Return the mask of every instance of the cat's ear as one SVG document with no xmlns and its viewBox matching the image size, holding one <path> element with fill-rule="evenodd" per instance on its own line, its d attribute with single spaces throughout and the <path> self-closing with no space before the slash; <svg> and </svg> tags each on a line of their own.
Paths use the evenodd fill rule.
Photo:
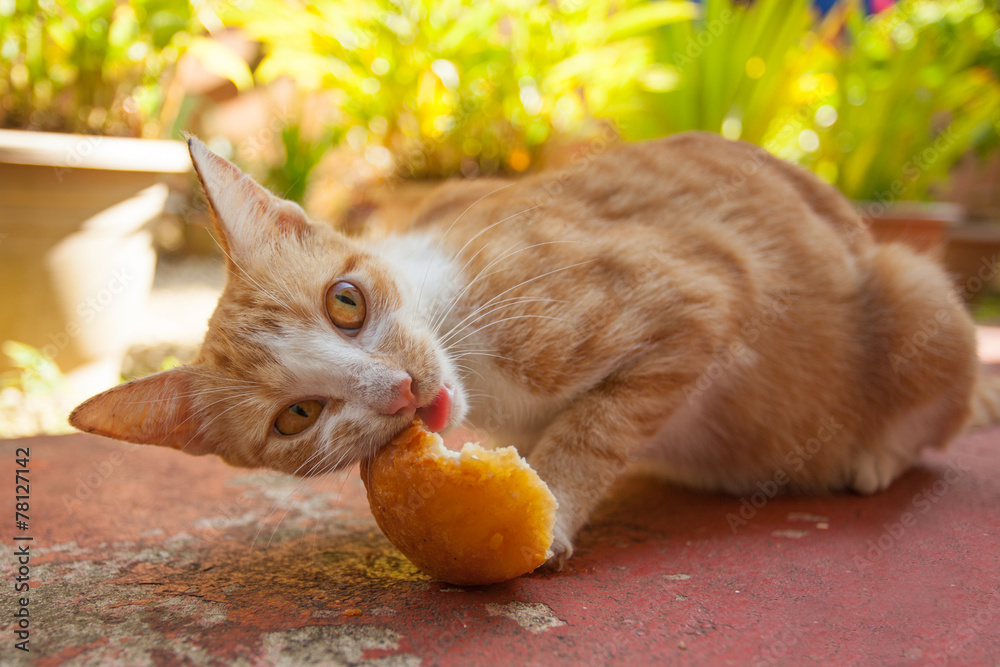
<svg viewBox="0 0 1000 667">
<path fill-rule="evenodd" d="M 138 444 L 148 444 L 169 447 L 197 455 L 216 453 L 216 447 L 199 432 L 192 399 L 195 390 L 192 384 L 193 372 L 183 366 L 124 383 L 91 398 L 76 408 L 69 417 L 70 424 L 80 430 Z"/>
<path fill-rule="evenodd" d="M 215 154 L 204 143 L 190 135 L 187 139 L 192 161 L 210 206 L 218 235 L 225 251 L 238 256 L 249 253 L 283 235 L 303 236 L 308 229 L 309 223 L 303 210 L 295 203 L 275 196 L 230 162 Z"/>
</svg>

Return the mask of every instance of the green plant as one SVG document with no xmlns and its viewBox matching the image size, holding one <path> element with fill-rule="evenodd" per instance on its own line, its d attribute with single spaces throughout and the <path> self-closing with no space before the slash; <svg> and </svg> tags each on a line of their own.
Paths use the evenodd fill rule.
<svg viewBox="0 0 1000 667">
<path fill-rule="evenodd" d="M 944 178 L 953 164 L 970 149 L 995 136 L 1000 116 L 1000 80 L 987 63 L 995 51 L 1000 19 L 995 8 L 986 6 L 979 0 L 905 0 L 875 16 L 867 18 L 857 0 L 852 0 L 832 19 L 839 42 L 829 42 L 814 51 L 811 75 L 833 81 L 814 114 L 807 115 L 804 138 L 785 155 L 810 167 L 850 197 L 861 200 L 877 199 L 886 203 L 902 199 L 925 199 L 934 183 Z"/>
<path fill-rule="evenodd" d="M 60 433 L 71 431 L 65 418 L 70 406 L 64 405 L 65 399 L 61 392 L 64 382 L 58 366 L 39 350 L 27 345 L 13 341 L 4 341 L 0 346 L 0 351 L 9 358 L 15 369 L 0 376 L 0 437 L 23 437 L 44 433 Z"/>
<path fill-rule="evenodd" d="M 499 2 L 415 0 L 312 0 L 288 3 L 271 0 L 255 0 L 249 8 L 221 12 L 225 22 L 242 27 L 265 46 L 265 56 L 256 69 L 256 78 L 264 84 L 288 76 L 306 93 L 328 92 L 335 110 L 331 120 L 352 148 L 363 153 L 375 167 L 397 170 L 408 176 L 437 176 L 459 172 L 523 171 L 538 160 L 543 144 L 555 135 L 585 135 L 595 118 L 617 117 L 636 104 L 641 85 L 669 87 L 671 80 L 651 59 L 649 33 L 658 26 L 690 20 L 698 11 L 694 3 L 672 0 L 650 3 L 628 0 L 591 2 L 527 0 L 504 0 Z"/>
<path fill-rule="evenodd" d="M 675 78 L 674 85 L 665 90 L 645 90 L 642 105 L 621 122 L 627 138 L 643 139 L 690 130 L 705 130 L 761 144 L 773 130 L 772 122 L 801 102 L 788 88 L 801 59 L 800 43 L 813 22 L 808 0 L 758 0 L 752 4 L 735 0 L 704 0 L 704 16 L 694 22 L 680 22 L 660 28 L 655 35 L 655 59 L 658 64 Z"/>
<path fill-rule="evenodd" d="M 285 198 L 301 203 L 305 196 L 309 176 L 329 148 L 340 143 L 345 131 L 341 127 L 326 128 L 316 136 L 305 136 L 301 124 L 294 121 L 281 127 L 280 134 L 282 153 L 279 160 L 267 166 L 267 171 L 263 178 L 264 182 Z"/>
<path fill-rule="evenodd" d="M 175 113 L 179 99 L 170 99 L 164 77 L 200 28 L 189 0 L 136 0 L 126 3 L 113 0 L 79 0 L 71 3 L 52 0 L 4 0 L 0 2 L 0 127 L 133 136 L 157 136 L 170 132 L 170 114 Z"/>
</svg>

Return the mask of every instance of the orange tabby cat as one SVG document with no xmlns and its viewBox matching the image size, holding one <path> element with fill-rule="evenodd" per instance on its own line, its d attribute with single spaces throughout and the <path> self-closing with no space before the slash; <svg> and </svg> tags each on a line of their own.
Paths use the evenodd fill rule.
<svg viewBox="0 0 1000 667">
<path fill-rule="evenodd" d="M 910 465 L 923 447 L 943 447 L 970 423 L 973 403 L 980 403 L 979 422 L 994 417 L 995 392 L 976 388 L 978 368 L 972 324 L 941 268 L 899 245 L 876 245 L 848 203 L 828 185 L 754 147 L 705 134 L 688 134 L 620 148 L 561 170 L 510 182 L 483 180 L 446 184 L 417 211 L 408 232 L 382 239 L 352 240 L 323 225 L 310 224 L 297 205 L 278 199 L 194 139 L 188 143 L 228 258 L 229 277 L 196 363 L 117 386 L 79 406 L 70 419 L 80 429 L 129 441 L 173 447 L 194 454 L 214 453 L 236 466 L 262 466 L 307 476 L 340 468 L 372 454 L 419 415 L 436 431 L 466 420 L 519 447 L 559 500 L 554 559 L 560 565 L 572 552 L 572 540 L 617 474 L 643 450 L 655 449 L 677 482 L 740 494 L 784 474 L 783 488 L 791 492 L 879 491 Z"/>
</svg>

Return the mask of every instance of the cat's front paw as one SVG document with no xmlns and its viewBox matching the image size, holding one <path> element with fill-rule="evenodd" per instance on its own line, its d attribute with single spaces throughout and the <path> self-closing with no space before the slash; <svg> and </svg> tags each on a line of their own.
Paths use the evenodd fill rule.
<svg viewBox="0 0 1000 667">
<path fill-rule="evenodd" d="M 553 555 L 548 559 L 544 565 L 545 568 L 556 571 L 562 571 L 566 561 L 573 555 L 573 550 L 572 541 L 566 533 L 557 522 L 554 532 L 554 537 L 551 549 Z"/>
</svg>

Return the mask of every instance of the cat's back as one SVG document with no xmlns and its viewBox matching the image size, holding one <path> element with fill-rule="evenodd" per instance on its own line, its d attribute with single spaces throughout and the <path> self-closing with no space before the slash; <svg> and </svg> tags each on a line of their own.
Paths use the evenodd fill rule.
<svg viewBox="0 0 1000 667">
<path fill-rule="evenodd" d="M 419 225 L 437 235 L 465 276 L 454 324 L 466 345 L 492 355 L 475 371 L 484 378 L 476 389 L 505 397 L 523 423 L 540 423 L 566 400 L 652 354 L 668 371 L 669 380 L 682 386 L 686 399 L 661 433 L 663 442 L 685 443 L 670 454 L 686 482 L 734 491 L 780 464 L 781 452 L 816 435 L 817 425 L 832 417 L 841 426 L 836 444 L 824 448 L 793 483 L 799 489 L 828 488 L 830 479 L 865 490 L 880 488 L 893 470 L 862 457 L 854 467 L 851 453 L 901 439 L 897 424 L 911 425 L 914 406 L 930 402 L 948 388 L 947 418 L 932 427 L 919 422 L 930 444 L 945 442 L 960 424 L 974 368 L 971 326 L 960 308 L 950 303 L 949 281 L 937 265 L 898 246 L 877 246 L 848 201 L 814 176 L 751 145 L 704 134 L 688 134 L 596 152 L 565 167 L 512 182 L 452 184 L 418 213 Z M 893 365 L 905 353 L 899 346 L 939 313 L 946 313 L 953 326 L 922 349 L 920 361 Z M 731 478 L 710 473 L 719 459 L 733 462 Z M 649 396 L 658 396 L 658 383 L 650 382 Z"/>
<path fill-rule="evenodd" d="M 779 282 L 842 293 L 860 280 L 857 260 L 873 244 L 870 235 L 850 205 L 837 191 L 800 168 L 777 159 L 759 147 L 706 133 L 685 133 L 663 139 L 594 150 L 566 166 L 514 181 L 488 179 L 449 183 L 429 198 L 415 215 L 415 227 L 439 233 L 452 253 L 477 254 L 470 268 L 498 261 L 504 249 L 516 248 L 521 274 L 590 259 L 619 276 L 676 274 L 683 267 L 694 279 L 702 271 L 731 278 L 748 289 L 780 290 Z"/>
<path fill-rule="evenodd" d="M 582 384 L 596 379 L 649 340 L 687 340 L 709 351 L 731 343 L 745 322 L 774 307 L 775 300 L 802 293 L 793 306 L 805 320 L 818 320 L 820 308 L 830 317 L 848 318 L 865 268 L 857 261 L 858 249 L 871 241 L 850 210 L 840 206 L 821 185 L 752 146 L 701 133 L 597 151 L 564 167 L 515 181 L 482 180 L 447 184 L 416 213 L 415 229 L 435 236 L 462 275 L 457 282 L 466 285 L 453 312 L 458 323 L 470 312 L 484 313 L 473 320 L 482 331 L 467 339 L 504 357 L 531 357 L 532 366 L 517 366 L 522 381 L 545 391 L 567 381 L 567 368 L 585 357 L 593 366 L 574 366 Z M 503 300 L 504 307 L 480 309 Z M 506 309 L 516 302 L 516 319 Z"/>
<path fill-rule="evenodd" d="M 544 224 L 550 236 L 598 235 L 608 233 L 648 236 L 650 240 L 670 238 L 674 244 L 699 243 L 714 234 L 739 236 L 739 246 L 774 249 L 774 237 L 781 237 L 786 246 L 803 246 L 796 250 L 830 249 L 829 240 L 840 250 L 856 253 L 870 246 L 871 237 L 852 207 L 837 191 L 803 169 L 777 159 L 758 146 L 702 132 L 691 132 L 651 141 L 608 147 L 601 143 L 567 165 L 518 180 L 483 179 L 450 182 L 426 199 L 415 215 L 414 228 L 447 226 L 451 236 L 465 240 L 475 235 L 497 237 Z M 509 219 L 513 224 L 494 224 Z"/>
</svg>

